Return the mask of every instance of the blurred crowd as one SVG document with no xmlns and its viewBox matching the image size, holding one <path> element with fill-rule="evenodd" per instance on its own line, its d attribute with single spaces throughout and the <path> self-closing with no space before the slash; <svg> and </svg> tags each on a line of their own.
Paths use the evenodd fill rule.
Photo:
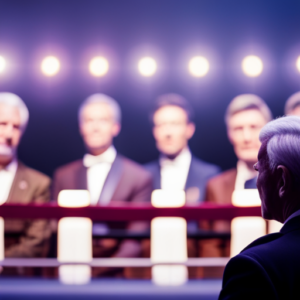
<svg viewBox="0 0 300 300">
<path fill-rule="evenodd" d="M 188 101 L 180 95 L 172 93 L 159 96 L 155 102 L 155 106 L 150 114 L 156 146 L 160 154 L 156 160 L 145 165 L 141 165 L 125 157 L 115 149 L 113 141 L 120 131 L 122 114 L 118 102 L 106 94 L 93 94 L 84 100 L 78 111 L 79 130 L 87 153 L 80 159 L 58 168 L 54 173 L 53 179 L 25 165 L 17 158 L 17 148 L 28 123 L 29 112 L 25 104 L 19 96 L 11 93 L 1 92 L 0 97 L 0 203 L 45 203 L 58 200 L 60 190 L 88 190 L 90 194 L 90 206 L 123 205 L 133 203 L 150 203 L 152 191 L 157 189 L 170 190 L 185 190 L 186 205 L 194 206 L 209 202 L 217 204 L 232 204 L 232 195 L 235 190 L 251 189 L 256 188 L 257 172 L 253 169 L 260 146 L 259 135 L 260 131 L 265 124 L 272 120 L 272 113 L 262 98 L 253 94 L 243 94 L 236 97 L 231 101 L 224 115 L 224 119 L 228 138 L 232 145 L 237 158 L 237 163 L 235 168 L 222 172 L 218 166 L 204 161 L 194 155 L 187 144 L 195 132 L 195 114 Z M 5 258 L 56 257 L 56 223 L 48 220 L 5 219 Z M 93 222 L 93 257 L 149 257 L 150 253 L 149 239 L 140 240 L 130 239 L 115 239 L 102 234 L 115 230 L 142 232 L 150 231 L 147 222 L 111 222 L 107 223 Z M 205 238 L 197 239 L 189 238 L 187 244 L 189 257 L 228 257 L 230 252 L 229 239 Z M 93 276 L 140 278 L 148 278 L 150 273 L 145 269 L 137 271 L 113 268 L 94 268 Z M 188 222 L 188 234 L 203 231 L 230 233 L 230 222 L 220 220 L 211 222 Z M 284 114 L 300 116 L 300 92 L 292 95 L 286 102 Z M 190 278 L 221 277 L 222 273 L 218 270 L 211 272 L 200 268 L 189 270 Z M 14 269 L 4 268 L 2 275 L 26 275 L 22 268 Z M 56 276 L 58 272 L 45 270 L 43 276 Z M 30 271 L 35 276 L 37 271 Z"/>
</svg>

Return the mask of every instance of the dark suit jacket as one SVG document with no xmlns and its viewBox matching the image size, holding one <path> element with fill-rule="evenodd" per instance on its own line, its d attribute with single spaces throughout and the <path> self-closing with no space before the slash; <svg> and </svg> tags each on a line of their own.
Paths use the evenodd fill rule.
<svg viewBox="0 0 300 300">
<path fill-rule="evenodd" d="M 219 299 L 280 299 L 284 300 L 293 299 L 300 299 L 300 290 L 299 286 L 300 278 L 300 261 L 299 257 L 300 249 L 300 216 L 291 219 L 283 226 L 279 233 L 275 233 L 267 235 L 258 239 L 249 245 L 238 255 L 230 260 L 225 269 L 223 280 L 223 285 Z"/>
<path fill-rule="evenodd" d="M 187 181 L 185 186 L 186 196 L 186 205 L 193 205 L 201 203 L 205 198 L 205 190 L 207 182 L 210 178 L 216 175 L 220 172 L 220 168 L 217 166 L 203 161 L 199 159 L 194 156 L 192 156 L 190 168 L 188 174 Z M 154 182 L 154 189 L 161 189 L 161 180 L 159 160 L 154 161 L 149 163 L 144 166 L 152 175 Z"/>
<path fill-rule="evenodd" d="M 152 180 L 151 175 L 138 164 L 118 154 L 109 172 L 103 187 L 99 200 L 102 200 L 109 205 L 114 205 L 130 203 L 139 203 L 150 202 L 152 187 Z M 66 189 L 87 189 L 87 169 L 83 164 L 83 160 L 78 160 L 57 169 L 54 175 L 53 184 L 53 197 L 56 201 L 60 191 Z M 118 241 L 110 239 L 94 239 L 93 244 L 93 257 L 128 256 L 135 256 L 139 254 L 140 249 L 136 250 L 130 250 L 129 242 L 127 242 L 127 247 L 123 247 Z M 126 228 L 138 230 L 142 230 L 148 227 L 146 223 L 142 222 L 133 222 L 129 223 L 121 222 L 109 222 L 108 224 L 111 229 L 122 229 Z M 138 249 L 132 245 L 132 248 Z"/>
<path fill-rule="evenodd" d="M 5 243 L 5 257 L 41 257 L 46 255 L 48 244 L 47 242 L 51 232 L 47 220 L 5 219 L 5 232 L 6 236 Z M 18 161 L 18 166 L 12 186 L 6 203 L 19 203 L 23 204 L 36 203 L 44 203 L 50 201 L 50 178 L 43 174 L 26 166 L 22 163 Z"/>
</svg>

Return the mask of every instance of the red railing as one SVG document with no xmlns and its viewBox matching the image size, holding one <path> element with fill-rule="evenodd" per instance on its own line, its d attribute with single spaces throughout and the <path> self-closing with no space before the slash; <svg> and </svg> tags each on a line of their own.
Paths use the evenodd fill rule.
<svg viewBox="0 0 300 300">
<path fill-rule="evenodd" d="M 156 217 L 181 217 L 190 220 L 231 220 L 236 217 L 249 216 L 261 216 L 261 207 L 237 207 L 230 205 L 223 205 L 203 204 L 199 206 L 189 206 L 177 208 L 154 208 L 149 204 L 145 205 L 123 206 L 108 206 L 104 207 L 98 206 L 93 206 L 77 208 L 71 208 L 61 207 L 55 204 L 30 204 L 26 205 L 16 204 L 3 204 L 0 208 L 0 216 L 4 218 L 30 218 L 59 219 L 63 217 L 87 217 L 95 221 L 127 221 L 150 220 Z"/>
</svg>

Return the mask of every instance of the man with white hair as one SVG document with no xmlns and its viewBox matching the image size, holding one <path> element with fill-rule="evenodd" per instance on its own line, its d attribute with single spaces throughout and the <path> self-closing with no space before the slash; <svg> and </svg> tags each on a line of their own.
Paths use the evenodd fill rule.
<svg viewBox="0 0 300 300">
<path fill-rule="evenodd" d="M 226 171 L 208 181 L 206 192 L 206 201 L 218 204 L 231 204 L 233 191 L 250 188 L 256 188 L 256 183 L 257 175 L 252 165 L 256 162 L 258 152 L 261 144 L 259 140 L 259 134 L 263 126 L 273 118 L 270 110 L 266 104 L 259 96 L 252 94 L 243 94 L 236 97 L 230 102 L 225 115 L 225 121 L 227 128 L 227 132 L 229 140 L 233 146 L 236 155 L 238 160 L 237 167 Z M 207 241 L 203 242 L 202 255 L 206 257 L 212 257 L 216 256 L 227 257 L 230 255 L 230 240 L 212 239 Z M 208 229 L 218 232 L 226 232 L 230 233 L 230 221 L 213 221 L 206 225 Z M 223 274 L 220 267 L 217 273 L 210 275 L 219 277 Z"/>
<path fill-rule="evenodd" d="M 150 198 L 152 190 L 152 180 L 151 175 L 138 164 L 117 153 L 113 145 L 113 138 L 117 136 L 121 127 L 121 111 L 117 102 L 109 96 L 102 94 L 93 94 L 84 101 L 79 110 L 79 123 L 80 133 L 83 139 L 87 152 L 82 159 L 70 163 L 58 169 L 55 173 L 53 183 L 53 196 L 56 200 L 60 191 L 67 189 L 85 189 L 89 190 L 91 198 L 91 205 L 103 206 L 133 203 L 150 202 Z M 121 243 L 115 239 L 95 238 L 95 235 L 99 235 L 107 233 L 111 229 L 129 229 L 142 230 L 145 224 L 137 223 L 124 223 L 117 222 L 113 223 L 101 223 L 94 224 L 93 229 L 94 238 L 93 243 L 93 257 L 134 257 L 139 255 L 140 251 L 140 244 L 132 240 L 126 240 Z M 104 276 L 116 275 L 116 270 L 105 268 L 98 268 L 94 273 L 95 276 L 106 275 Z"/>
<path fill-rule="evenodd" d="M 300 299 L 299 283 L 300 279 L 300 262 L 299 258 L 300 248 L 300 156 L 299 148 L 300 142 L 300 118 L 295 116 L 289 116 L 277 119 L 269 123 L 261 130 L 260 137 L 261 145 L 258 156 L 258 162 L 253 166 L 258 172 L 257 186 L 262 204 L 262 217 L 268 220 L 275 220 L 284 224 L 280 232 L 267 235 L 256 240 L 246 247 L 241 253 L 230 260 L 225 269 L 222 290 L 218 299 Z"/>
<path fill-rule="evenodd" d="M 50 180 L 47 176 L 26 166 L 17 159 L 17 149 L 21 138 L 26 128 L 29 117 L 29 112 L 24 102 L 15 94 L 4 92 L 0 92 L 0 204 L 7 203 L 19 203 L 23 204 L 36 203 L 44 203 L 50 201 L 50 191 L 49 193 Z M 48 223 L 44 220 L 37 220 L 33 221 L 27 220 L 5 219 L 5 232 L 7 236 L 5 240 L 5 257 L 39 257 L 45 255 L 48 247 L 47 239 L 50 234 Z"/>
<path fill-rule="evenodd" d="M 286 102 L 284 112 L 285 110 L 285 115 L 291 115 L 300 116 L 300 91 L 293 94 L 288 98 Z"/>
</svg>

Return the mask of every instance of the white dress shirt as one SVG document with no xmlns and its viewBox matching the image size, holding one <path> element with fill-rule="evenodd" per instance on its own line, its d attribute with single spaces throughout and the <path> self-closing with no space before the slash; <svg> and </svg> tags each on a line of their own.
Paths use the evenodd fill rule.
<svg viewBox="0 0 300 300">
<path fill-rule="evenodd" d="M 243 161 L 239 160 L 237 163 L 237 175 L 235 183 L 235 190 L 243 190 L 245 187 L 246 180 L 247 181 L 257 176 L 257 170 L 256 172 L 253 168 L 252 170 L 248 168 L 247 164 Z"/>
<path fill-rule="evenodd" d="M 83 161 L 84 166 L 88 168 L 87 171 L 87 186 L 90 193 L 91 199 L 91 204 L 93 205 L 97 204 L 104 185 L 106 179 L 117 154 L 116 150 L 112 145 L 104 152 L 98 156 L 94 156 L 90 154 L 85 154 Z"/>
<path fill-rule="evenodd" d="M 161 178 L 161 188 L 163 189 L 184 190 L 186 183 L 192 157 L 190 150 L 188 148 L 184 148 L 176 158 L 172 160 L 167 158 L 166 156 L 161 156 L 159 161 L 161 169 L 160 168 Z"/>
<path fill-rule="evenodd" d="M 14 178 L 17 170 L 18 164 L 17 160 L 15 159 L 10 163 L 5 167 L 6 168 L 0 170 L 0 205 L 6 202 L 9 195 Z"/>
</svg>

